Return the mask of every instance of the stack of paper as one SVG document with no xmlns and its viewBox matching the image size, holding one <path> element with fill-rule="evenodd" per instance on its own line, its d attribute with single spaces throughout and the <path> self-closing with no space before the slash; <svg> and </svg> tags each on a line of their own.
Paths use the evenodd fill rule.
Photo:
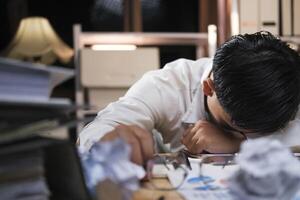
<svg viewBox="0 0 300 200">
<path fill-rule="evenodd" d="M 5 132 L 20 128 L 45 119 L 49 120 L 58 119 L 60 120 L 70 113 L 71 107 L 71 103 L 68 99 L 58 98 L 50 98 L 50 95 L 54 87 L 64 81 L 72 77 L 74 74 L 73 70 L 61 68 L 61 67 L 39 65 L 31 63 L 8 59 L 0 58 L 0 135 Z"/>
<path fill-rule="evenodd" d="M 53 88 L 60 83 L 72 77 L 74 74 L 73 70 L 61 68 L 62 67 L 49 66 L 41 65 L 9 59 L 0 58 L 0 99 L 19 99 L 42 100 L 48 100 Z"/>
<path fill-rule="evenodd" d="M 55 199 L 89 199 L 81 171 L 81 168 L 74 142 L 71 134 L 69 128 L 76 125 L 76 119 L 73 119 L 76 108 L 68 99 L 54 98 L 50 98 L 51 91 L 56 85 L 74 75 L 73 70 L 65 69 L 52 66 L 40 66 L 30 63 L 5 59 L 0 59 L 0 171 L 0 199 L 8 200 L 32 200 Z"/>
</svg>

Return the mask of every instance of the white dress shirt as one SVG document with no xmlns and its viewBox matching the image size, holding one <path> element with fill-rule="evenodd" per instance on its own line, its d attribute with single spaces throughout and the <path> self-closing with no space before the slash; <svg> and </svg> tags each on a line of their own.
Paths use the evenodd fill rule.
<svg viewBox="0 0 300 200">
<path fill-rule="evenodd" d="M 80 134 L 80 146 L 87 150 L 104 135 L 116 126 L 120 124 L 137 125 L 151 132 L 154 128 L 161 133 L 165 143 L 170 143 L 171 149 L 175 149 L 181 146 L 180 139 L 185 130 L 185 123 L 194 123 L 201 119 L 205 119 L 204 99 L 204 95 L 202 91 L 202 81 L 207 78 L 212 68 L 212 60 L 209 58 L 202 58 L 196 61 L 184 59 L 179 59 L 168 64 L 162 69 L 148 72 L 128 90 L 125 96 L 120 98 L 119 100 L 108 105 L 106 108 L 99 112 L 95 120 L 85 127 Z M 284 130 L 281 130 L 268 137 L 278 139 L 286 145 L 291 146 L 300 145 L 300 117 L 298 112 L 296 119 L 290 123 Z"/>
</svg>

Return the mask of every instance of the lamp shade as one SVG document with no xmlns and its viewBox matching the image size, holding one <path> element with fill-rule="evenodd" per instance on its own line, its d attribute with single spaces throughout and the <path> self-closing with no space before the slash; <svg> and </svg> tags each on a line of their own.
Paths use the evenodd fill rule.
<svg viewBox="0 0 300 200">
<path fill-rule="evenodd" d="M 9 45 L 4 52 L 4 56 L 11 58 L 41 63 L 46 64 L 51 64 L 57 60 L 57 59 L 63 63 L 69 62 L 73 55 L 73 51 L 68 45 L 63 42 L 53 29 L 49 22 L 46 18 L 40 17 L 30 17 L 22 19 L 22 20 L 15 35 L 13 39 Z"/>
</svg>

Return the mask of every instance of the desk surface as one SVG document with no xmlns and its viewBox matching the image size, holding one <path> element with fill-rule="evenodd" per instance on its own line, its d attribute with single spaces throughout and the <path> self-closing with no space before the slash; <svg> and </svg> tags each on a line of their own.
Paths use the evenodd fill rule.
<svg viewBox="0 0 300 200">
<path fill-rule="evenodd" d="M 183 200 L 183 199 L 178 192 L 174 191 L 163 191 L 152 189 L 152 188 L 149 182 L 143 182 L 140 189 L 136 192 L 134 193 L 133 200 Z M 167 178 L 162 178 L 160 179 L 155 179 L 156 185 L 168 185 L 170 184 Z"/>
</svg>

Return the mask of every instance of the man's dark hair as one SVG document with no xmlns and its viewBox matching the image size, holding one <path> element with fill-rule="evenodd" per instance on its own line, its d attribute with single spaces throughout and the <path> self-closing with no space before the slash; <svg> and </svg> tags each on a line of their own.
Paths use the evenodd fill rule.
<svg viewBox="0 0 300 200">
<path fill-rule="evenodd" d="M 275 37 L 271 33 L 262 31 L 254 34 L 247 34 L 234 36 L 226 42 L 217 50 L 213 60 L 213 75 L 216 93 L 217 97 L 225 111 L 231 116 L 233 124 L 241 128 L 258 133 L 265 134 L 271 133 L 285 126 L 288 122 L 294 118 L 298 110 L 298 106 L 300 102 L 300 61 L 298 53 L 290 48 L 286 43 Z"/>
</svg>

